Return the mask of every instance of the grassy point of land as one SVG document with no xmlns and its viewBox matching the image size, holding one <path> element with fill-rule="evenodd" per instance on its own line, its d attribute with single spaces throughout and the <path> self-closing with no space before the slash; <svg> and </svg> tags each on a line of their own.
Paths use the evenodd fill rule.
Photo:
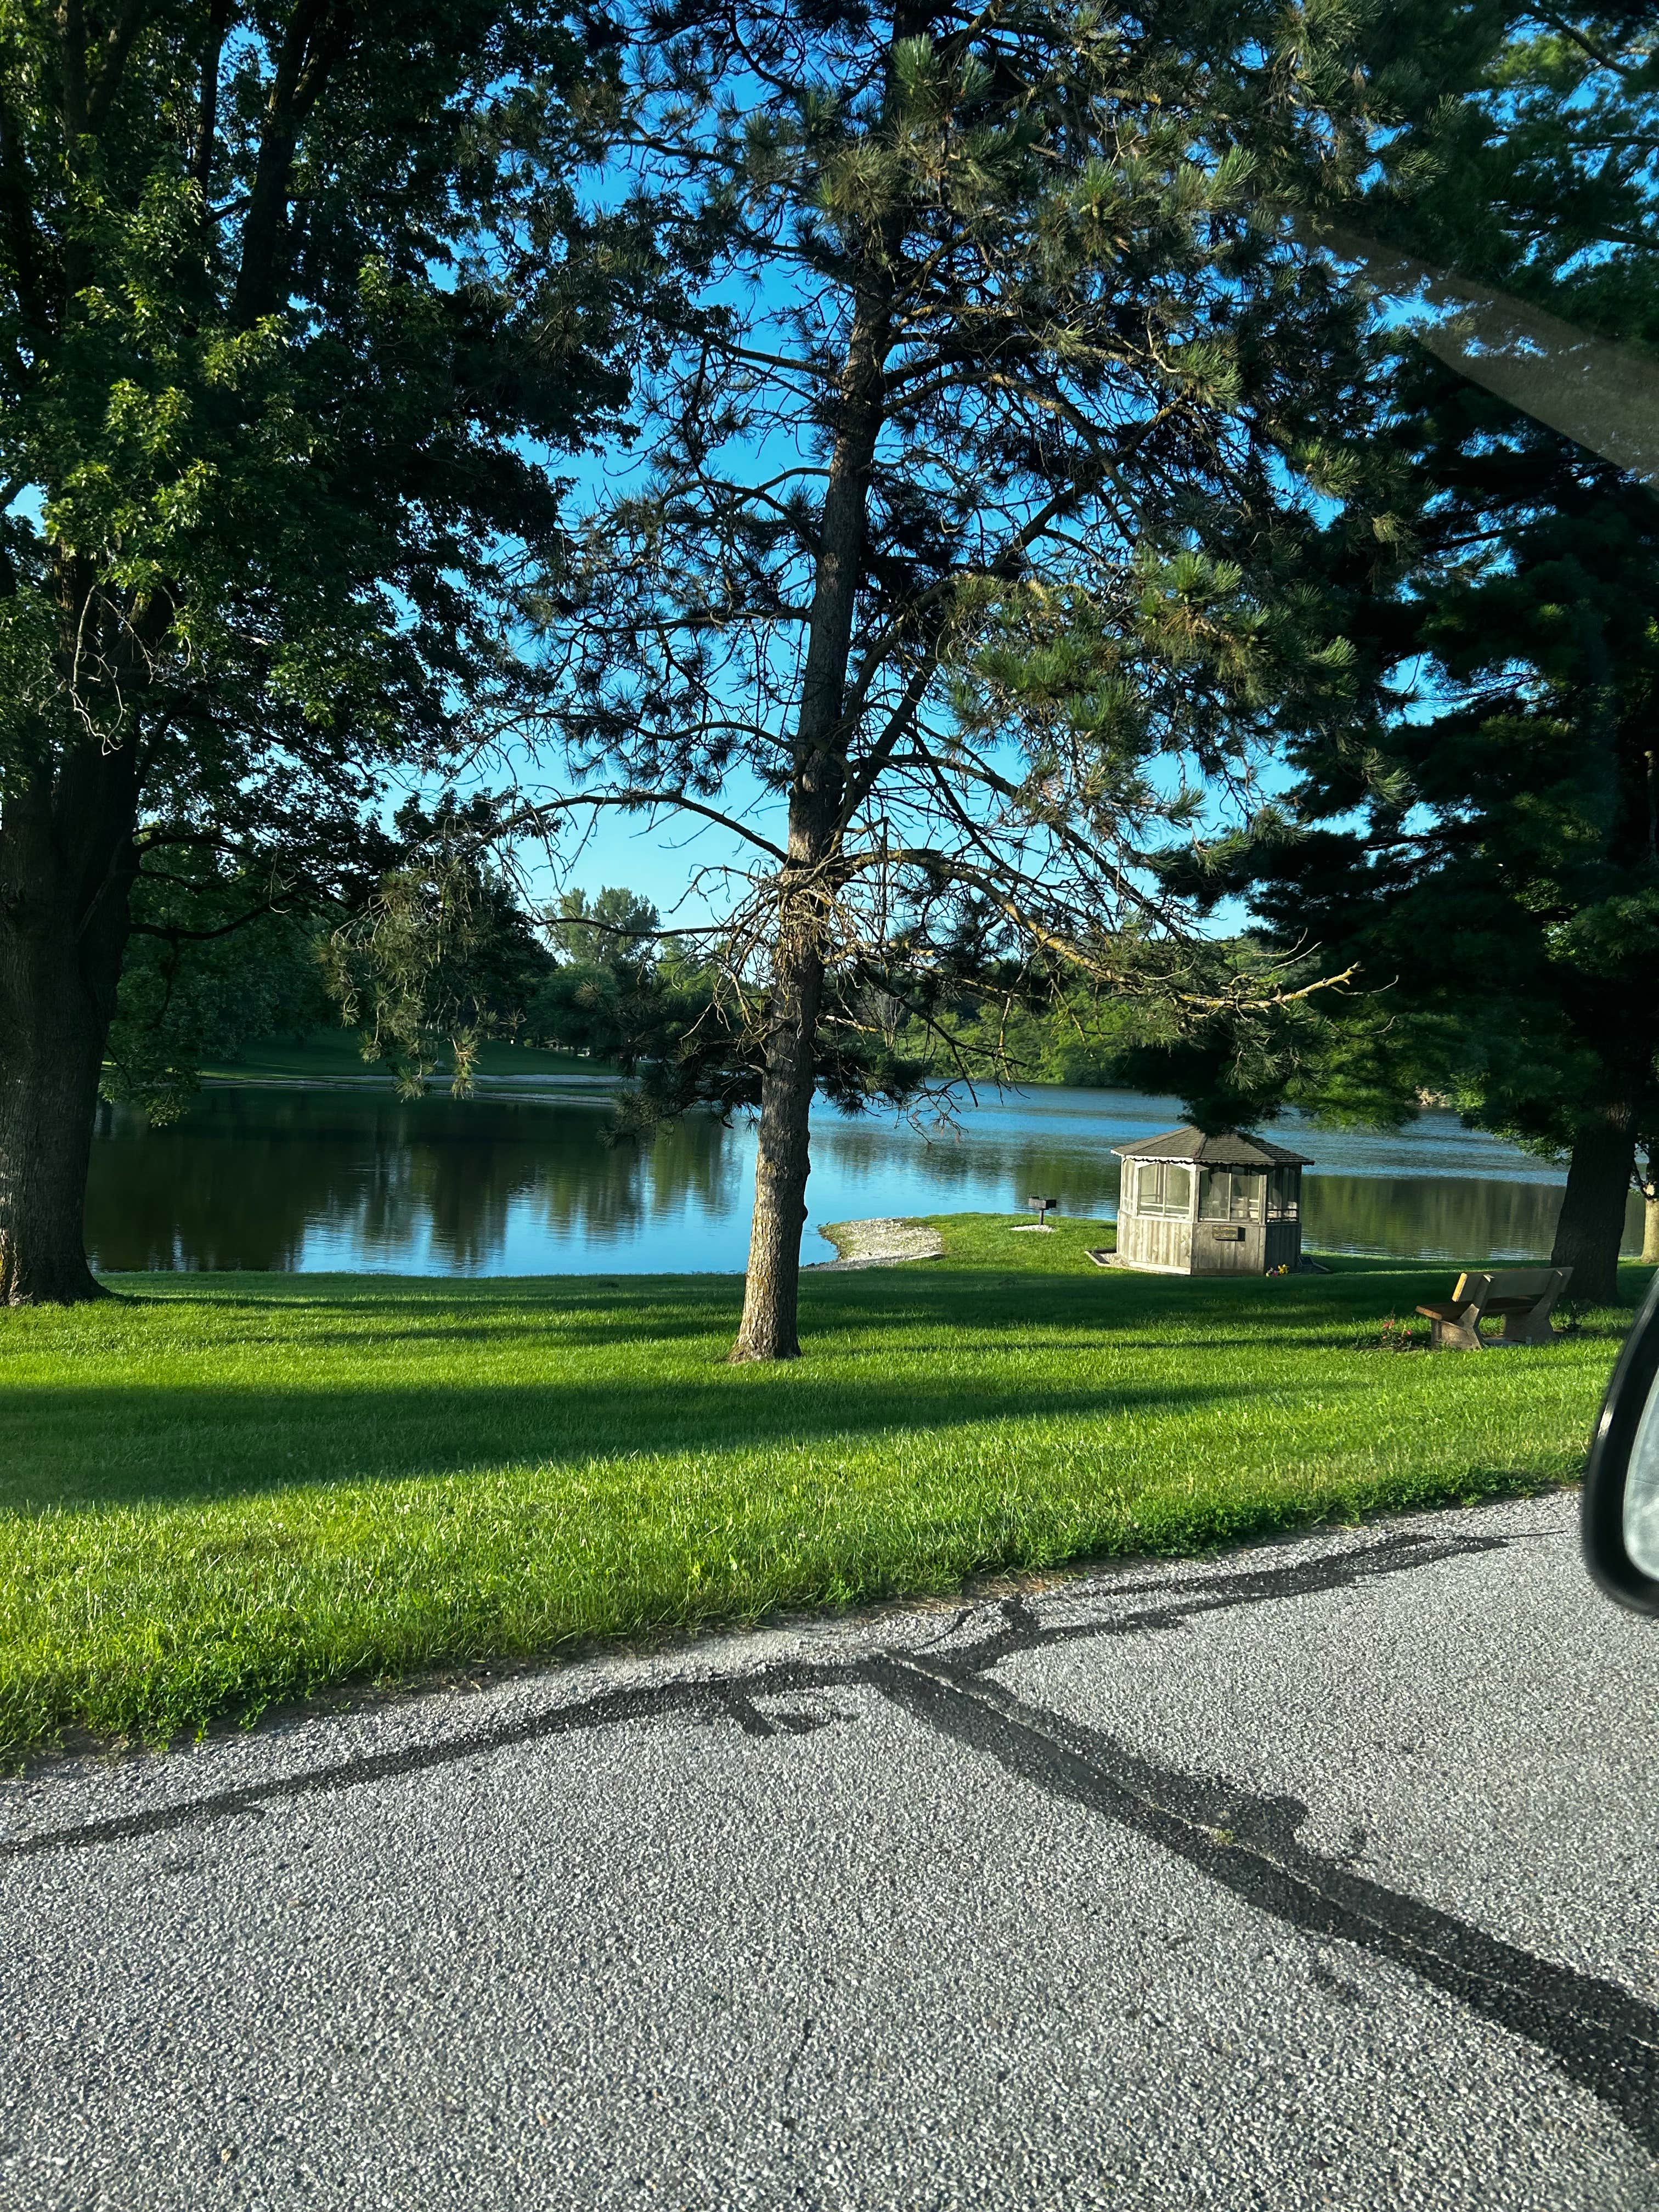
<svg viewBox="0 0 1659 2212">
<path fill-rule="evenodd" d="M 301 1082 L 314 1085 L 379 1084 L 391 1091 L 392 1079 L 384 1062 L 365 1062 L 357 1032 L 343 1028 L 321 1029 L 301 1039 L 268 1039 L 247 1045 L 236 1059 L 205 1067 L 203 1073 L 211 1084 Z M 490 1039 L 479 1045 L 476 1073 L 485 1079 L 515 1077 L 541 1079 L 601 1079 L 614 1085 L 622 1079 L 611 1062 L 568 1052 Z M 446 1086 L 451 1070 L 444 1060 L 431 1079 L 435 1086 Z"/>
<path fill-rule="evenodd" d="M 1330 1275 L 1204 1283 L 1096 1269 L 1083 1248 L 1110 1241 L 1105 1224 L 1073 1220 L 1021 1236 L 1006 1217 L 942 1216 L 943 1259 L 804 1279 L 805 1361 L 776 1368 L 725 1364 L 742 1297 L 738 1277 L 431 1280 L 356 1276 L 155 1275 L 116 1279 L 122 1297 L 90 1308 L 0 1311 L 0 1746 L 9 1757 L 73 1736 L 165 1738 L 342 1684 L 797 1608 L 947 1589 L 969 1574 L 1111 1553 L 1182 1553 L 1322 1519 L 1468 1499 L 1574 1477 L 1627 1313 L 1587 1316 L 1584 1332 L 1535 1352 L 1432 1356 L 1382 1349 L 1386 1323 L 1447 1289 L 1448 1267 L 1336 1260 Z"/>
</svg>

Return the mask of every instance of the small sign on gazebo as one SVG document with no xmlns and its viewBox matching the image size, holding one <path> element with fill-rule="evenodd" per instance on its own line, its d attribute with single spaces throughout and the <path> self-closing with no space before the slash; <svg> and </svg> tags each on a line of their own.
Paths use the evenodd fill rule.
<svg viewBox="0 0 1659 2212">
<path fill-rule="evenodd" d="M 1261 1275 L 1301 1265 L 1301 1170 L 1312 1163 L 1305 1156 L 1236 1130 L 1209 1135 L 1192 1126 L 1112 1148 L 1123 1163 L 1115 1255 L 1120 1265 L 1153 1271 L 1191 1274 L 1233 1273 Z"/>
</svg>

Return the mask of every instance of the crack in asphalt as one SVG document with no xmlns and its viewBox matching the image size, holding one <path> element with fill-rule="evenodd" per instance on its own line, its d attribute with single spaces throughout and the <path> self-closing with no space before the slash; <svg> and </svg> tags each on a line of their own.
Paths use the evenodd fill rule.
<svg viewBox="0 0 1659 2212">
<path fill-rule="evenodd" d="M 837 1660 L 794 1661 L 617 1691 L 443 1742 L 418 1745 L 125 1816 L 0 1841 L 0 1858 L 22 1858 L 263 1814 L 264 1807 L 429 1771 L 562 1735 L 679 1714 L 730 1720 L 751 1736 L 802 1734 L 829 1723 L 821 1714 L 764 1714 L 756 1698 L 864 1685 L 926 1726 L 1041 1790 L 1144 1835 L 1249 1905 L 1315 1938 L 1341 1941 L 1395 1964 L 1547 2053 L 1569 2078 L 1596 2097 L 1650 2153 L 1659 2157 L 1659 2011 L 1616 1984 L 1552 1962 L 1357 1871 L 1353 1850 L 1332 1858 L 1297 1840 L 1310 1808 L 1295 1796 L 1264 1795 L 1146 1758 L 1104 1733 L 1034 1705 L 987 1676 L 1010 1656 L 1073 1642 L 1169 1631 L 1206 1613 L 1354 1586 L 1361 1582 L 1506 1548 L 1513 1536 L 1433 1537 L 1407 1531 L 1374 1544 L 1274 1566 L 1114 1587 L 1104 1595 L 1114 1602 L 1157 1592 L 1160 1603 L 1097 1619 L 1046 1623 L 1018 1595 L 994 1601 L 995 1626 L 954 1650 L 942 1648 L 985 1607 L 963 1607 L 941 1637 L 918 1647 L 893 1646 Z"/>
</svg>

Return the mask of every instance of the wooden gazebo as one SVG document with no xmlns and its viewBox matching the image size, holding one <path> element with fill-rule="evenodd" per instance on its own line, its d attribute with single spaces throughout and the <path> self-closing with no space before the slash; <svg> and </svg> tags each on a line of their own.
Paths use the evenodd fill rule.
<svg viewBox="0 0 1659 2212">
<path fill-rule="evenodd" d="M 1306 1157 L 1243 1132 L 1225 1132 L 1210 1136 L 1191 1126 L 1112 1148 L 1123 1164 L 1115 1252 L 1120 1264 L 1153 1271 L 1189 1274 L 1237 1273 L 1261 1275 L 1283 1267 L 1296 1270 L 1301 1261 L 1301 1170 L 1311 1163 Z"/>
</svg>

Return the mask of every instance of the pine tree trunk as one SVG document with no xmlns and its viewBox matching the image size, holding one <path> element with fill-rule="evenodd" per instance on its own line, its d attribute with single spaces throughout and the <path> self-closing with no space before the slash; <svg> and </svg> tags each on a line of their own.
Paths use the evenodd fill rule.
<svg viewBox="0 0 1659 2212">
<path fill-rule="evenodd" d="M 131 878 L 134 780 L 131 755 L 88 749 L 62 764 L 58 775 L 19 774 L 6 785 L 0 823 L 0 1304 L 73 1303 L 105 1295 L 87 1262 L 84 1247 L 85 1193 L 100 1073 L 125 945 Z"/>
<path fill-rule="evenodd" d="M 1606 1305 L 1618 1303 L 1618 1263 L 1634 1163 L 1633 1120 L 1628 1109 L 1613 1106 L 1583 1127 L 1574 1144 L 1551 1257 L 1553 1264 L 1574 1269 L 1567 1296 L 1578 1305 Z"/>
<path fill-rule="evenodd" d="M 1644 1213 L 1642 1260 L 1645 1265 L 1659 1265 L 1659 1156 L 1649 1156 L 1647 1181 L 1644 1188 Z"/>
<path fill-rule="evenodd" d="M 810 935 L 779 950 L 775 963 L 757 1150 L 755 1202 L 743 1319 L 731 1357 L 733 1362 L 799 1358 L 798 1302 L 801 1238 L 807 1216 L 805 1196 L 810 1166 L 810 1109 L 814 1089 L 817 1018 L 823 976 L 823 957 Z"/>
<path fill-rule="evenodd" d="M 888 333 L 886 301 L 872 294 L 856 313 L 842 379 L 840 417 L 825 494 L 801 696 L 793 751 L 787 862 L 781 873 L 759 1123 L 755 1203 L 743 1318 L 730 1358 L 735 1362 L 799 1358 L 798 1304 L 800 1242 L 807 1215 L 805 1195 L 810 1166 L 810 1112 L 815 1085 L 818 1016 L 824 979 L 824 944 L 848 776 L 848 732 L 843 723 L 847 674 L 866 532 L 869 476 L 880 425 L 881 382 Z"/>
</svg>

